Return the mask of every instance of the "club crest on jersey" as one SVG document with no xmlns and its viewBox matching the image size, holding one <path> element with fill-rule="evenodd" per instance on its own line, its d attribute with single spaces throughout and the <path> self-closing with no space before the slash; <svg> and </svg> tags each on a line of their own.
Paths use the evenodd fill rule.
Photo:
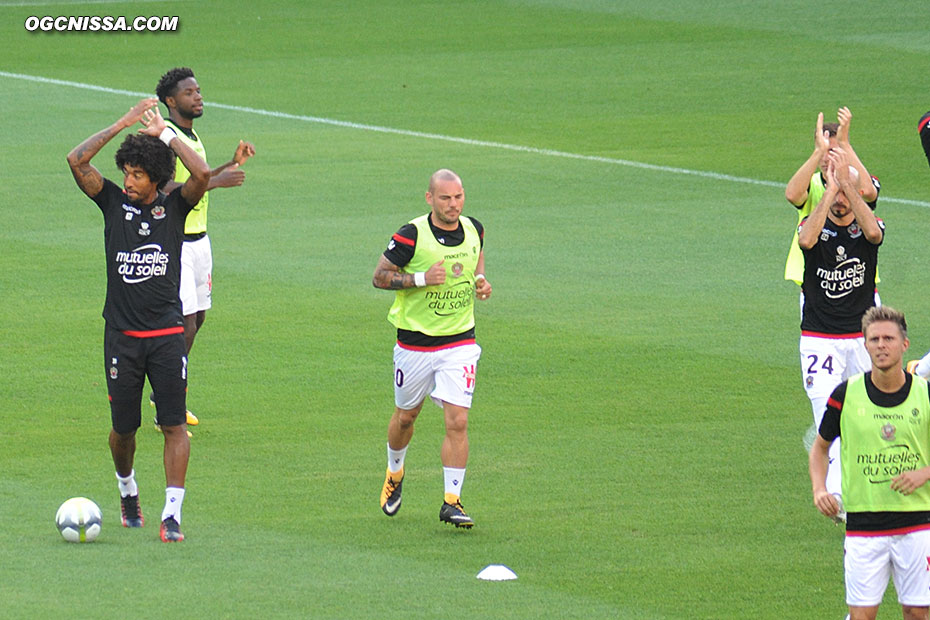
<svg viewBox="0 0 930 620">
<path fill-rule="evenodd" d="M 806 388 L 810 389 L 813 385 L 814 384 L 814 380 L 812 376 L 808 375 L 805 380 L 806 386 Z"/>
<path fill-rule="evenodd" d="M 146 222 L 141 222 L 141 227 L 138 232 L 139 235 L 143 236 L 147 236 L 151 234 L 151 230 L 149 228 L 149 224 Z"/>
<path fill-rule="evenodd" d="M 853 222 L 847 229 L 849 236 L 854 239 L 859 237 L 862 235 L 862 231 L 856 222 Z"/>
<path fill-rule="evenodd" d="M 157 220 L 161 220 L 166 216 L 166 212 L 164 206 L 159 205 L 152 208 L 151 213 L 153 218 Z"/>
<path fill-rule="evenodd" d="M 836 249 L 837 254 L 836 255 L 836 261 L 839 263 L 847 260 L 846 250 L 845 247 L 840 245 Z"/>
<path fill-rule="evenodd" d="M 887 441 L 891 441 L 895 439 L 896 427 L 891 424 L 886 424 L 882 426 L 881 431 L 882 438 Z"/>
<path fill-rule="evenodd" d="M 112 380 L 116 380 L 118 377 L 118 370 L 116 366 L 112 366 L 109 370 L 109 375 Z"/>
<path fill-rule="evenodd" d="M 464 267 L 461 263 L 457 262 L 451 268 L 454 277 L 458 277 L 462 275 Z"/>
</svg>

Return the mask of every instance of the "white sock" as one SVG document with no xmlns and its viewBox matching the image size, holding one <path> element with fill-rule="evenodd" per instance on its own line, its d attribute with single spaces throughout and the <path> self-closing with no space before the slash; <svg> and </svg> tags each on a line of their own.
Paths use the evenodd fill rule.
<svg viewBox="0 0 930 620">
<path fill-rule="evenodd" d="M 388 468 L 392 473 L 396 473 L 402 470 L 404 466 L 404 462 L 407 449 L 406 446 L 399 450 L 393 450 L 388 443 L 387 449 L 388 459 Z"/>
<path fill-rule="evenodd" d="M 458 469 L 460 468 L 443 467 L 444 479 L 444 491 L 446 495 L 454 495 L 460 498 L 465 476 L 465 468 Z"/>
<path fill-rule="evenodd" d="M 122 477 L 116 472 L 116 476 L 121 497 L 133 496 L 138 495 L 138 488 L 134 478 L 134 468 L 126 478 Z"/>
<path fill-rule="evenodd" d="M 181 521 L 181 510 L 185 492 L 184 487 L 166 487 L 166 500 L 161 519 L 163 521 L 172 516 L 180 525 Z"/>
</svg>

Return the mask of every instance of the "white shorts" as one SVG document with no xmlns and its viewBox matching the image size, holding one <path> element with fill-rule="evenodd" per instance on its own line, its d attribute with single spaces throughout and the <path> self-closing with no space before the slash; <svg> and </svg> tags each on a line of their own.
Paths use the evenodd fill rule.
<svg viewBox="0 0 930 620">
<path fill-rule="evenodd" d="M 182 245 L 181 258 L 181 269 L 179 294 L 182 305 L 182 312 L 185 317 L 210 309 L 212 305 L 212 252 L 209 237 L 206 235 L 197 241 L 184 241 Z"/>
<path fill-rule="evenodd" d="M 869 537 L 847 536 L 845 540 L 845 571 L 847 604 L 853 606 L 873 606 L 881 604 L 888 583 L 889 575 L 893 577 L 899 603 L 903 605 L 920 607 L 930 605 L 930 530 L 921 530 L 902 535 Z"/>
<path fill-rule="evenodd" d="M 811 403 L 815 426 L 819 429 L 820 423 L 825 411 L 827 401 L 835 388 L 843 381 L 858 373 L 871 370 L 871 360 L 864 346 L 864 338 L 831 338 L 802 335 L 799 344 L 801 370 L 804 386 Z"/>
<path fill-rule="evenodd" d="M 402 348 L 399 344 L 394 346 L 394 386 L 396 407 L 403 409 L 413 409 L 422 403 L 428 394 L 437 405 L 441 407 L 443 402 L 467 408 L 471 407 L 476 377 L 477 365 L 481 352 L 480 346 L 476 344 L 466 344 L 432 351 L 419 351 Z"/>
</svg>

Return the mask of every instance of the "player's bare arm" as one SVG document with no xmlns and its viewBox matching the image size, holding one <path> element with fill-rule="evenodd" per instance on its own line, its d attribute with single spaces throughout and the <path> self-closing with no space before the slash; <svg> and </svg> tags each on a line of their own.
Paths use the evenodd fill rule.
<svg viewBox="0 0 930 620">
<path fill-rule="evenodd" d="M 416 274 L 400 272 L 400 268 L 382 255 L 374 272 L 372 282 L 374 287 L 389 290 L 396 290 L 417 287 Z M 430 267 L 424 274 L 425 285 L 433 285 L 445 283 L 445 269 L 442 265 L 444 261 L 439 261 Z"/>
<path fill-rule="evenodd" d="M 833 517 L 839 513 L 839 506 L 834 496 L 826 490 L 825 483 L 828 465 L 828 453 L 830 444 L 817 433 L 809 455 L 809 473 L 811 480 L 814 505 L 821 513 L 828 517 Z"/>
<path fill-rule="evenodd" d="M 805 250 L 812 248 L 817 242 L 825 224 L 830 207 L 835 201 L 839 188 L 835 180 L 831 163 L 826 175 L 827 183 L 823 196 L 811 213 L 803 222 L 798 233 L 798 245 Z"/>
<path fill-rule="evenodd" d="M 878 194 L 868 171 L 858 157 L 849 140 L 849 131 L 851 122 L 852 114 L 848 108 L 844 106 L 838 110 L 837 117 L 839 125 L 837 133 L 837 141 L 840 147 L 847 153 L 850 165 L 854 166 L 860 173 L 858 191 L 862 197 L 867 203 L 876 200 Z"/>
<path fill-rule="evenodd" d="M 220 187 L 234 187 L 241 186 L 245 179 L 245 173 L 238 168 L 255 155 L 255 148 L 251 143 L 240 140 L 239 144 L 231 160 L 212 170 L 208 191 Z"/>
<path fill-rule="evenodd" d="M 785 195 L 787 200 L 796 207 L 801 207 L 807 201 L 810 181 L 829 149 L 829 139 L 823 129 L 823 114 L 819 112 L 814 133 L 815 143 L 813 151 L 809 157 L 793 175 L 786 186 Z"/>
<path fill-rule="evenodd" d="M 479 300 L 487 300 L 490 296 L 492 292 L 492 288 L 485 274 L 485 263 L 483 249 L 479 254 L 479 258 L 476 267 L 476 276 L 475 281 L 476 294 Z"/>
<path fill-rule="evenodd" d="M 207 190 L 210 178 L 210 169 L 206 162 L 195 152 L 176 136 L 170 140 L 169 146 L 175 153 L 190 173 L 190 176 L 181 187 L 181 196 L 190 204 L 196 204 Z M 165 122 L 157 105 L 144 112 L 140 120 L 144 127 L 139 132 L 153 137 L 159 137 L 166 128 Z"/>
<path fill-rule="evenodd" d="M 858 185 L 849 173 L 850 161 L 849 155 L 844 149 L 838 148 L 830 152 L 831 166 L 834 170 L 834 176 L 837 184 L 846 197 L 855 216 L 856 221 L 868 241 L 874 244 L 880 243 L 883 238 L 883 231 L 875 215 L 865 202 L 860 194 Z"/>
<path fill-rule="evenodd" d="M 69 153 L 67 159 L 73 175 L 78 186 L 85 194 L 92 198 L 99 194 L 103 186 L 103 178 L 98 169 L 90 163 L 91 159 L 114 137 L 124 129 L 130 127 L 140 120 L 146 111 L 157 104 L 157 98 L 145 98 L 135 105 L 112 125 L 100 131 L 86 139 Z"/>
</svg>

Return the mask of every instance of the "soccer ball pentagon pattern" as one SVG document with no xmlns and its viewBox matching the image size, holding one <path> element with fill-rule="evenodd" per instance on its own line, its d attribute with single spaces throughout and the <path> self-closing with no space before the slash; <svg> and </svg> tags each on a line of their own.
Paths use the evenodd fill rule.
<svg viewBox="0 0 930 620">
<path fill-rule="evenodd" d="M 61 505 L 56 514 L 56 524 L 63 538 L 69 542 L 93 542 L 99 534 L 101 529 L 102 516 L 99 507 L 92 501 L 83 497 L 75 497 L 66 501 Z"/>
</svg>

